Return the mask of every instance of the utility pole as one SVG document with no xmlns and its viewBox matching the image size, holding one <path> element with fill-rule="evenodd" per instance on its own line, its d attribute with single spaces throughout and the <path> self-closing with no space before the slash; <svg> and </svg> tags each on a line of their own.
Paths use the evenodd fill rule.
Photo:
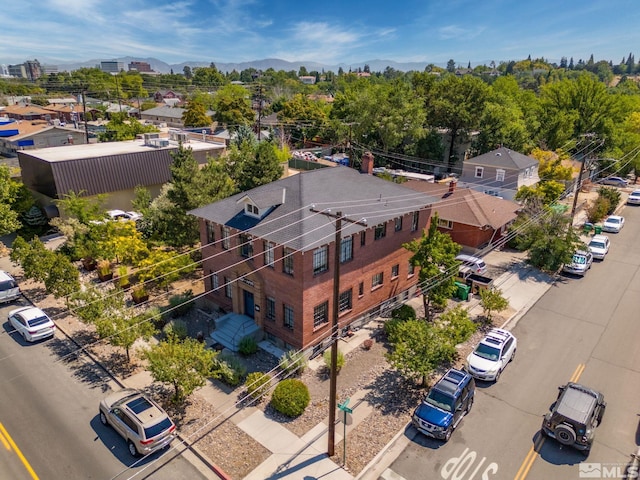
<svg viewBox="0 0 640 480">
<path fill-rule="evenodd" d="M 89 138 L 87 122 L 86 102 L 85 95 L 85 89 L 83 89 L 81 95 L 82 93 L 83 113 L 84 121 L 85 135 L 85 139 L 87 145 L 89 142 Z"/>
<path fill-rule="evenodd" d="M 261 83 L 258 83 L 258 107 L 257 134 L 258 143 L 261 139 L 261 123 L 263 104 L 263 99 L 262 95 L 263 91 L 262 89 L 263 87 Z"/>
<path fill-rule="evenodd" d="M 577 206 L 578 195 L 580 191 L 581 187 L 582 179 L 583 174 L 587 160 L 585 157 L 581 163 L 578 177 L 576 181 L 576 185 L 571 212 L 571 225 L 573 225 L 574 216 Z"/>
<path fill-rule="evenodd" d="M 337 398 L 337 365 L 339 332 L 339 324 L 338 320 L 339 312 L 340 279 L 341 230 L 343 220 L 350 223 L 366 226 L 366 220 L 355 221 L 342 216 L 342 211 L 332 215 L 331 210 L 325 211 L 316 210 L 313 206 L 310 210 L 336 219 L 334 266 L 333 287 L 333 295 L 331 347 L 330 385 L 328 439 L 328 445 L 327 452 L 330 457 L 335 454 L 335 437 Z"/>
</svg>

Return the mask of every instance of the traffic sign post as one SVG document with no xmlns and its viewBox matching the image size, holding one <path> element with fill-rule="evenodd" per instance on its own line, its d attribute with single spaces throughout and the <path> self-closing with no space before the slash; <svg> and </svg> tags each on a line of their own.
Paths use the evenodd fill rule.
<svg viewBox="0 0 640 480">
<path fill-rule="evenodd" d="M 352 409 L 348 407 L 349 402 L 351 398 L 347 398 L 343 403 L 338 403 L 338 407 L 343 413 L 343 466 L 346 465 L 346 428 L 347 424 L 352 424 L 352 419 L 351 414 L 354 413 Z"/>
</svg>

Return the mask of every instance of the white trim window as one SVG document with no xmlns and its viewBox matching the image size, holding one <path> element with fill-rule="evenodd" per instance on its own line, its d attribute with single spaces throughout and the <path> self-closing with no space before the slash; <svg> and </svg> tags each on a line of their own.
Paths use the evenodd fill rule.
<svg viewBox="0 0 640 480">
<path fill-rule="evenodd" d="M 264 253 L 264 264 L 274 268 L 275 258 L 275 248 L 276 246 L 274 242 L 264 241 L 263 245 Z"/>
<path fill-rule="evenodd" d="M 484 168 L 479 166 L 476 166 L 475 169 L 475 178 L 483 178 L 483 174 Z"/>
<path fill-rule="evenodd" d="M 447 220 L 442 218 L 438 218 L 438 227 L 448 229 L 452 229 L 453 227 L 453 223 L 451 220 Z"/>
<path fill-rule="evenodd" d="M 505 178 L 505 170 L 503 169 L 497 169 L 496 172 L 496 181 L 499 182 L 504 182 Z"/>
</svg>

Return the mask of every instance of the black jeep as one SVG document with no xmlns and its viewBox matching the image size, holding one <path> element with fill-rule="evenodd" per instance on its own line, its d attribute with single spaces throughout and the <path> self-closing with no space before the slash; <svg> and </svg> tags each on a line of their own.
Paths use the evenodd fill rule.
<svg viewBox="0 0 640 480">
<path fill-rule="evenodd" d="M 595 428 L 601 423 L 606 406 L 603 394 L 583 385 L 571 382 L 559 388 L 560 392 L 556 401 L 551 407 L 550 412 L 545 415 L 542 425 L 542 431 L 548 436 L 555 439 L 563 445 L 570 446 L 588 455 L 594 439 Z"/>
</svg>

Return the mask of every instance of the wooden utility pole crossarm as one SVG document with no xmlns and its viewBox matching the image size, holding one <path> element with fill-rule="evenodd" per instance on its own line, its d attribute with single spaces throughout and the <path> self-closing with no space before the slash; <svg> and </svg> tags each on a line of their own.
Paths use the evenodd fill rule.
<svg viewBox="0 0 640 480">
<path fill-rule="evenodd" d="M 331 336 L 331 354 L 329 408 L 328 443 L 328 447 L 327 452 L 330 457 L 335 454 L 335 433 L 337 401 L 337 368 L 339 329 L 338 317 L 339 312 L 340 274 L 340 261 L 341 239 L 342 221 L 355 224 L 366 226 L 366 220 L 354 220 L 343 217 L 340 211 L 334 214 L 329 210 L 318 210 L 312 207 L 311 211 L 325 215 L 330 217 L 336 219 L 334 264 L 333 291 L 332 325 Z"/>
</svg>

